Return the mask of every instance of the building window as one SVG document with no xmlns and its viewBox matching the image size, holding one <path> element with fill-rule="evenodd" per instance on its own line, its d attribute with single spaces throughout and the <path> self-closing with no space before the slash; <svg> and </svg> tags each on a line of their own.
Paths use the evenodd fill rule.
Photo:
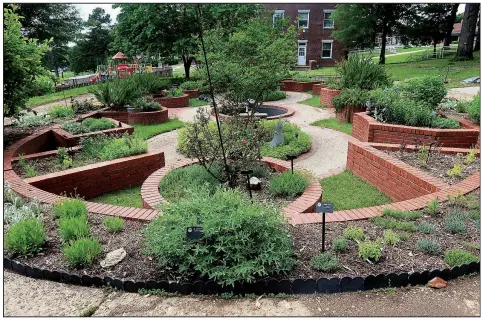
<svg viewBox="0 0 482 320">
<path fill-rule="evenodd" d="M 280 19 L 284 18 L 284 14 L 285 10 L 275 10 L 274 14 L 273 15 L 273 27 L 275 24 L 277 19 Z"/>
<path fill-rule="evenodd" d="M 322 49 L 321 58 L 324 59 L 331 59 L 332 57 L 333 44 L 333 40 L 323 40 L 322 43 Z"/>
<path fill-rule="evenodd" d="M 324 12 L 323 27 L 326 29 L 333 29 L 334 27 L 334 22 L 332 18 L 331 19 L 331 15 L 333 11 L 334 10 L 324 10 Z"/>
<path fill-rule="evenodd" d="M 308 10 L 298 10 L 298 27 L 306 29 L 308 29 L 309 23 L 309 15 L 310 11 Z"/>
</svg>

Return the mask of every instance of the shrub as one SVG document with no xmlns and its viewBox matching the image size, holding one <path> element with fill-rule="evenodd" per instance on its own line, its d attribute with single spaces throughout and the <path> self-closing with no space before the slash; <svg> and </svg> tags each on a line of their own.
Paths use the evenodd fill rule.
<svg viewBox="0 0 482 320">
<path fill-rule="evenodd" d="M 384 217 L 371 217 L 368 221 L 372 222 L 377 226 L 384 229 L 391 229 L 395 230 L 411 232 L 415 232 L 417 228 L 416 227 L 415 223 L 410 221 L 398 221 L 392 218 Z"/>
<path fill-rule="evenodd" d="M 58 220 L 59 230 L 59 234 L 64 243 L 66 243 L 70 241 L 75 240 L 88 236 L 89 232 L 89 228 L 87 218 L 84 214 L 83 216 L 74 217 L 68 218 L 69 217 L 62 218 Z"/>
<path fill-rule="evenodd" d="M 405 211 L 387 208 L 382 211 L 383 216 L 390 217 L 397 220 L 415 220 L 423 216 L 423 213 L 419 211 Z"/>
<path fill-rule="evenodd" d="M 89 132 L 89 129 L 81 124 L 82 123 L 74 122 L 67 122 L 69 123 L 65 123 L 62 128 L 66 131 L 74 135 L 84 134 L 85 133 Z"/>
<path fill-rule="evenodd" d="M 276 196 L 289 196 L 293 197 L 302 194 L 306 189 L 309 185 L 309 176 L 305 173 L 295 172 L 291 173 L 291 171 L 286 171 L 274 176 L 269 180 L 268 188 L 270 192 Z"/>
<path fill-rule="evenodd" d="M 276 147 L 271 147 L 270 142 L 274 131 L 278 121 L 262 121 L 261 126 L 269 133 L 269 141 L 264 144 L 261 150 L 261 155 L 267 157 L 272 157 L 284 160 L 286 160 L 289 155 L 297 156 L 310 150 L 312 144 L 311 137 L 306 133 L 302 131 L 299 127 L 285 120 L 282 121 L 283 127 L 283 131 L 284 143 Z"/>
<path fill-rule="evenodd" d="M 250 201 L 249 197 L 237 190 L 227 189 L 219 189 L 211 196 L 207 190 L 200 188 L 191 192 L 187 199 L 181 199 L 175 203 L 161 205 L 163 214 L 154 219 L 145 230 L 147 247 L 147 253 L 156 257 L 161 268 L 171 267 L 183 274 L 196 272 L 223 285 L 229 285 L 239 280 L 251 282 L 257 277 L 262 277 L 273 274 L 283 273 L 291 270 L 295 263 L 290 236 L 278 208 Z M 197 240 L 186 240 L 186 228 L 193 226 L 203 226 L 204 238 Z"/>
<path fill-rule="evenodd" d="M 268 101 L 275 101 L 283 99 L 287 98 L 286 97 L 286 93 L 278 90 L 279 91 L 274 91 L 266 92 L 263 96 L 263 101 L 267 102 Z"/>
<path fill-rule="evenodd" d="M 382 247 L 380 242 L 378 241 L 363 241 L 365 242 L 361 242 L 358 246 L 359 255 L 364 261 L 368 259 L 369 260 L 373 262 L 376 262 L 380 260 L 382 253 Z"/>
<path fill-rule="evenodd" d="M 343 236 L 345 239 L 352 240 L 358 240 L 360 241 L 364 239 L 365 237 L 363 228 L 354 226 L 350 226 L 346 228 L 345 228 L 343 232 Z"/>
<path fill-rule="evenodd" d="M 434 199 L 428 202 L 427 203 L 427 207 L 425 208 L 425 212 L 430 215 L 432 216 L 437 214 L 438 213 L 440 209 L 440 205 L 438 199 Z"/>
<path fill-rule="evenodd" d="M 104 225 L 110 233 L 116 233 L 121 231 L 124 229 L 124 225 L 125 223 L 123 219 L 119 217 L 108 217 L 103 220 Z"/>
<path fill-rule="evenodd" d="M 70 119 L 74 117 L 74 112 L 71 106 L 55 106 L 51 108 L 50 107 L 49 113 L 50 117 L 55 118 Z"/>
<path fill-rule="evenodd" d="M 200 81 L 185 81 L 178 87 L 182 90 L 192 90 L 199 89 L 200 85 Z"/>
<path fill-rule="evenodd" d="M 340 237 L 335 239 L 334 238 L 332 245 L 334 250 L 340 252 L 344 252 L 348 250 L 348 240 L 342 237 Z"/>
<path fill-rule="evenodd" d="M 343 89 L 350 88 L 357 88 L 365 90 L 372 90 L 376 88 L 382 88 L 391 85 L 391 81 L 385 68 L 377 63 L 370 57 L 366 57 L 356 54 L 350 54 L 347 60 L 342 61 L 341 63 L 337 65 L 337 72 L 341 75 L 340 85 Z"/>
<path fill-rule="evenodd" d="M 126 106 L 132 104 L 136 100 L 141 97 L 143 90 L 139 87 L 139 83 L 136 80 L 138 76 L 131 76 L 125 79 L 119 79 L 105 82 L 97 86 L 90 92 L 94 94 L 96 99 L 104 105 L 110 107 L 114 109 L 125 109 Z"/>
<path fill-rule="evenodd" d="M 164 97 L 182 97 L 184 94 L 182 90 L 178 88 L 171 88 L 165 92 Z"/>
<path fill-rule="evenodd" d="M 58 164 L 62 164 L 65 158 L 68 158 L 69 156 L 67 151 L 66 148 L 60 147 L 57 150 L 57 160 Z"/>
<path fill-rule="evenodd" d="M 259 178 L 268 177 L 271 171 L 271 169 L 263 162 L 258 163 L 260 164 L 254 164 L 252 168 L 253 171 L 252 176 L 258 177 Z"/>
<path fill-rule="evenodd" d="M 478 262 L 479 258 L 464 250 L 460 249 L 452 249 L 445 252 L 444 259 L 447 264 L 452 267 L 458 265 L 467 264 L 473 262 Z"/>
<path fill-rule="evenodd" d="M 423 222 L 417 227 L 417 231 L 421 233 L 428 234 L 430 234 L 436 231 L 437 229 L 437 227 L 433 224 L 427 222 Z"/>
<path fill-rule="evenodd" d="M 102 248 L 98 240 L 91 238 L 82 238 L 74 241 L 64 247 L 62 251 L 70 265 L 73 267 L 91 266 L 98 255 L 102 252 Z"/>
<path fill-rule="evenodd" d="M 335 256 L 329 253 L 323 253 L 316 256 L 312 257 L 312 265 L 313 269 L 320 271 L 327 272 L 331 273 L 336 271 L 340 268 L 340 264 L 338 258 Z"/>
<path fill-rule="evenodd" d="M 82 125 L 88 128 L 88 131 L 91 132 L 100 131 L 114 128 L 115 124 L 110 120 L 106 118 L 98 118 L 100 119 L 92 118 L 87 118 L 82 121 Z"/>
<path fill-rule="evenodd" d="M 16 127 L 23 128 L 32 128 L 42 126 L 44 126 L 52 122 L 51 116 L 47 115 L 25 115 L 20 117 L 16 120 L 14 124 Z"/>
<path fill-rule="evenodd" d="M 34 80 L 33 82 L 33 86 L 31 94 L 31 96 L 39 96 L 54 92 L 54 82 L 50 76 L 46 75 L 37 75 Z"/>
<path fill-rule="evenodd" d="M 421 77 L 416 77 L 408 79 L 403 82 L 401 86 L 404 96 L 410 99 L 416 101 L 423 102 L 434 111 L 443 98 L 447 93 L 444 85 L 444 81 L 441 77 L 435 76 L 425 76 Z"/>
<path fill-rule="evenodd" d="M 401 239 L 398 236 L 393 230 L 392 230 L 389 229 L 384 231 L 384 239 L 385 243 L 389 245 L 394 246 L 399 243 Z"/>
<path fill-rule="evenodd" d="M 451 211 L 446 217 L 444 222 L 445 226 L 445 230 L 449 232 L 454 234 L 459 233 L 466 232 L 466 216 L 463 214 L 457 211 Z"/>
<path fill-rule="evenodd" d="M 468 112 L 470 117 L 474 122 L 479 123 L 480 123 L 480 106 L 481 102 L 480 97 L 480 93 L 479 93 L 468 106 Z"/>
<path fill-rule="evenodd" d="M 416 249 L 425 253 L 431 254 L 434 255 L 438 254 L 442 251 L 440 246 L 436 241 L 428 239 L 419 239 L 416 243 Z"/>
<path fill-rule="evenodd" d="M 356 88 L 347 88 L 342 90 L 341 94 L 333 98 L 332 102 L 336 112 L 341 112 L 345 108 L 352 108 L 360 105 L 364 106 L 368 100 L 369 95 L 368 91 Z"/>
<path fill-rule="evenodd" d="M 85 99 L 82 101 L 74 100 L 73 96 L 71 99 L 71 105 L 74 112 L 74 114 L 82 114 L 90 112 L 99 109 L 94 105 L 92 97 L 90 100 Z"/>
<path fill-rule="evenodd" d="M 456 129 L 460 128 L 460 125 L 458 121 L 454 119 L 448 118 L 444 118 L 440 116 L 433 116 L 432 119 L 431 127 L 435 128 L 444 129 Z"/>
<path fill-rule="evenodd" d="M 71 218 L 87 216 L 88 212 L 87 208 L 85 204 L 82 200 L 76 199 L 58 199 L 54 204 L 52 209 L 53 215 L 55 219 L 64 218 Z"/>
<path fill-rule="evenodd" d="M 7 251 L 13 254 L 20 254 L 25 255 L 30 254 L 34 254 L 40 251 L 46 240 L 46 236 L 43 224 L 39 219 L 33 218 L 26 218 L 11 226 L 7 231 L 4 237 L 4 244 Z"/>
<path fill-rule="evenodd" d="M 132 107 L 140 109 L 144 112 L 157 111 L 162 109 L 160 104 L 145 97 L 142 97 L 134 101 Z"/>
</svg>

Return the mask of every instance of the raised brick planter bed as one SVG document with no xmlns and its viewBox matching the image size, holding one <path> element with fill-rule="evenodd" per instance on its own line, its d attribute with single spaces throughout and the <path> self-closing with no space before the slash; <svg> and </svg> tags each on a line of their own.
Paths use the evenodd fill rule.
<svg viewBox="0 0 482 320">
<path fill-rule="evenodd" d="M 312 90 L 314 84 L 318 84 L 319 82 L 320 81 L 306 82 L 299 82 L 292 80 L 282 80 L 280 83 L 280 91 L 304 92 Z"/>
<path fill-rule="evenodd" d="M 183 96 L 179 97 L 165 97 L 161 95 L 153 95 L 153 99 L 164 107 L 167 108 L 177 108 L 188 107 L 189 103 L 189 98 L 190 98 L 188 94 L 184 94 Z"/>
<path fill-rule="evenodd" d="M 351 123 L 353 119 L 353 114 L 366 111 L 366 107 L 361 105 L 351 107 L 345 106 L 342 110 L 338 111 L 336 111 L 336 119 L 340 120 L 342 122 L 346 122 Z"/>
<path fill-rule="evenodd" d="M 188 95 L 190 99 L 194 98 L 198 98 L 200 94 L 200 93 L 199 89 L 196 89 L 192 90 L 183 90 L 183 93 Z"/>
<path fill-rule="evenodd" d="M 159 184 L 166 174 L 172 170 L 190 165 L 197 162 L 197 160 L 187 159 L 180 161 L 170 168 L 162 168 L 153 173 L 143 184 L 141 189 L 141 193 L 144 208 L 155 208 L 160 204 L 167 201 L 160 195 L 159 188 Z M 284 208 L 283 213 L 288 216 L 289 215 L 304 212 L 309 212 L 314 211 L 316 205 L 322 198 L 322 188 L 317 178 L 312 178 L 310 185 L 301 196 Z M 262 161 L 266 163 L 270 167 L 277 171 L 282 172 L 287 170 L 291 170 L 291 165 L 289 162 L 273 158 L 263 157 Z"/>
<path fill-rule="evenodd" d="M 321 87 L 323 88 L 320 88 L 320 103 L 329 107 L 330 108 L 334 108 L 332 101 L 333 98 L 341 93 L 342 90 L 333 89 L 329 89 L 325 87 Z"/>
<path fill-rule="evenodd" d="M 381 123 L 365 113 L 355 113 L 353 116 L 353 131 L 352 135 L 360 141 L 395 144 L 405 143 L 406 144 L 415 144 L 419 142 L 426 144 L 433 142 L 437 142 L 441 146 L 446 147 L 465 148 L 469 148 L 476 145 L 478 141 L 480 133 L 480 128 L 475 125 L 471 125 L 467 123 L 461 123 L 461 126 L 470 126 L 470 128 L 456 129 L 447 129 L 425 128 Z"/>
<path fill-rule="evenodd" d="M 96 112 L 97 117 L 107 117 L 124 123 L 131 124 L 157 124 L 166 122 L 169 120 L 168 115 L 168 110 L 165 108 L 161 108 L 163 109 L 158 111 L 144 112 L 135 112 L 119 111 L 103 110 Z"/>
<path fill-rule="evenodd" d="M 295 110 L 291 108 L 284 106 L 267 105 L 263 105 L 263 107 L 267 107 L 275 109 L 279 109 L 285 111 L 285 113 L 279 115 L 269 116 L 263 119 L 269 120 L 278 119 L 289 117 L 292 116 L 295 112 Z M 232 117 L 229 115 L 218 113 L 218 116 L 222 118 L 227 118 Z M 214 117 L 214 108 L 211 112 L 211 113 Z"/>
<path fill-rule="evenodd" d="M 322 83 L 314 83 L 312 87 L 312 91 L 313 95 L 320 95 L 321 88 L 325 88 L 326 86 L 326 84 Z"/>
</svg>

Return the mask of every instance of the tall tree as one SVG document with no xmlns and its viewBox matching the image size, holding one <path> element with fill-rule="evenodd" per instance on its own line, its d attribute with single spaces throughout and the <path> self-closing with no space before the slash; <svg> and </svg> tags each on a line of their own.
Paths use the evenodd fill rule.
<svg viewBox="0 0 482 320">
<path fill-rule="evenodd" d="M 446 27 L 445 37 L 444 42 L 444 47 L 449 47 L 452 39 L 451 33 L 452 34 L 453 27 L 454 23 L 456 23 L 457 16 L 457 12 L 459 5 L 460 4 L 454 3 L 456 4 L 451 4 L 451 8 L 450 15 L 447 20 Z"/>
<path fill-rule="evenodd" d="M 478 17 L 479 15 L 480 4 L 476 3 L 468 3 L 465 7 L 464 18 L 460 35 L 459 40 L 457 52 L 456 59 L 460 60 L 473 59 L 474 40 Z"/>
<path fill-rule="evenodd" d="M 346 46 L 351 49 L 362 46 L 369 46 L 373 47 L 377 34 L 380 34 L 382 38 L 379 64 L 385 64 L 386 39 L 388 35 L 397 32 L 403 21 L 410 15 L 412 5 L 408 4 L 387 4 L 338 4 L 335 11 L 332 15 L 336 23 L 336 29 L 333 33 L 334 37 Z"/>
<path fill-rule="evenodd" d="M 474 49 L 473 51 L 476 52 L 476 51 L 480 51 L 480 9 L 479 11 L 477 23 L 477 27 L 475 28 L 477 29 L 475 42 Z"/>
<path fill-rule="evenodd" d="M 24 18 L 22 21 L 22 32 L 24 36 L 37 39 L 41 41 L 53 39 L 50 44 L 52 50 L 47 53 L 43 59 L 43 64 L 49 69 L 54 69 L 58 77 L 58 67 L 65 67 L 68 63 L 67 57 L 68 49 L 68 42 L 72 40 L 77 32 L 80 32 L 81 20 L 78 11 L 74 5 L 57 3 L 53 4 L 43 3 L 20 3 L 18 7 L 17 13 Z"/>
</svg>

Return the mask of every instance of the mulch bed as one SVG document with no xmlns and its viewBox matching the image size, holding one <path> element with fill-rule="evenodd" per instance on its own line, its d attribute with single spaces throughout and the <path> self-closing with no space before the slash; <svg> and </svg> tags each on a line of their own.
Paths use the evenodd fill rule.
<svg viewBox="0 0 482 320">
<path fill-rule="evenodd" d="M 400 160 L 425 172 L 434 177 L 440 179 L 450 185 L 455 184 L 465 179 L 476 172 L 480 171 L 480 158 L 477 157 L 471 164 L 464 164 L 465 155 L 460 156 L 454 155 L 441 154 L 435 148 L 430 154 L 426 165 L 421 163 L 418 157 L 419 156 L 417 152 L 405 152 L 401 153 L 400 151 L 383 151 L 386 153 Z M 451 177 L 448 176 L 447 172 L 452 169 L 457 161 L 463 164 L 462 175 Z"/>
<path fill-rule="evenodd" d="M 31 128 L 20 128 L 12 125 L 4 126 L 3 130 L 4 136 L 3 140 L 4 142 L 4 150 L 13 144 L 17 142 L 26 137 L 41 131 L 51 128 L 56 125 L 56 123 L 52 123 L 47 125 L 39 127 Z"/>
<path fill-rule="evenodd" d="M 444 231 L 444 217 L 451 209 L 445 204 L 441 204 L 441 213 L 433 217 L 425 216 L 417 220 L 416 224 L 425 221 L 436 225 L 439 229 L 431 235 L 427 235 L 415 232 L 410 234 L 407 240 L 401 242 L 394 247 L 386 245 L 383 251 L 383 256 L 380 262 L 373 264 L 363 261 L 359 258 L 356 244 L 352 242 L 347 253 L 335 253 L 343 266 L 338 272 L 332 273 L 317 272 L 311 268 L 311 258 L 321 252 L 321 225 L 306 225 L 290 226 L 289 231 L 293 238 L 294 248 L 298 261 L 293 270 L 288 275 L 272 277 L 278 279 L 285 279 L 357 276 L 366 276 L 370 274 L 410 272 L 429 270 L 437 268 L 441 269 L 449 267 L 443 260 L 443 253 L 439 255 L 429 255 L 417 251 L 415 246 L 416 240 L 424 238 L 431 238 L 439 242 L 443 252 L 448 249 L 457 248 L 466 249 L 476 255 L 480 255 L 480 250 L 469 249 L 464 242 L 468 242 L 480 245 L 480 229 L 476 227 L 475 222 L 470 219 L 467 224 L 467 232 L 453 235 Z M 48 243 L 43 252 L 33 257 L 14 257 L 19 261 L 33 266 L 55 270 L 75 271 L 81 274 L 87 274 L 97 276 L 103 276 L 142 281 L 150 279 L 155 280 L 178 280 L 182 278 L 173 270 L 161 270 L 156 266 L 155 258 L 143 254 L 144 246 L 144 239 L 141 231 L 146 225 L 145 223 L 126 221 L 125 230 L 117 234 L 109 234 L 103 225 L 103 216 L 93 214 L 89 214 L 89 224 L 91 228 L 91 234 L 98 238 L 103 246 L 104 252 L 93 267 L 76 270 L 70 269 L 61 251 L 61 244 L 58 235 L 58 228 L 49 210 L 45 214 L 45 224 L 48 236 Z M 341 235 L 344 229 L 351 225 L 363 227 L 366 235 L 370 240 L 374 240 L 378 237 L 383 237 L 383 230 L 368 221 L 364 220 L 341 223 L 328 223 L 326 230 L 326 250 L 331 253 L 331 240 Z M 104 269 L 99 264 L 100 260 L 104 258 L 106 253 L 122 247 L 128 252 L 126 258 L 116 266 Z M 182 280 L 189 281 L 197 280 L 194 275 L 190 275 Z M 472 193 L 480 200 L 480 188 Z"/>
</svg>

